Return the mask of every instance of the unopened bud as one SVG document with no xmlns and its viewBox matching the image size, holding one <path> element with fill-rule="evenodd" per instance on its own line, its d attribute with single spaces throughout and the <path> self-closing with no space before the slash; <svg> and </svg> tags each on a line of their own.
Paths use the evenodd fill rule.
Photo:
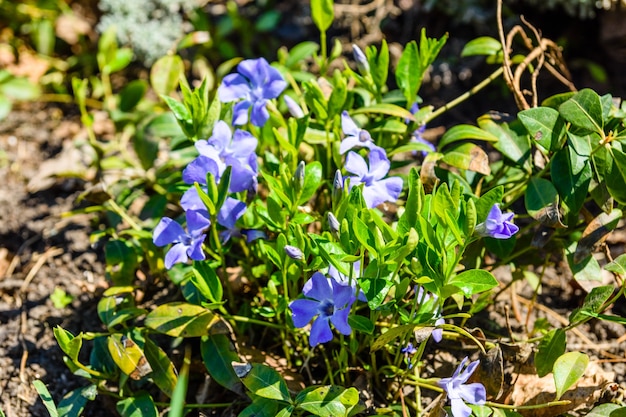
<svg viewBox="0 0 626 417">
<path fill-rule="evenodd" d="M 302 251 L 298 248 L 294 246 L 289 245 L 285 245 L 284 248 L 285 253 L 292 259 L 297 260 L 302 260 L 304 259 L 304 255 Z"/>
<path fill-rule="evenodd" d="M 329 211 L 327 214 L 327 218 L 330 231 L 333 233 L 338 233 L 340 229 L 340 224 L 338 220 L 333 213 Z"/>
<path fill-rule="evenodd" d="M 287 106 L 287 108 L 290 114 L 295 118 L 300 118 L 304 117 L 304 113 L 302 109 L 297 103 L 294 99 L 287 95 L 284 95 L 284 100 Z"/>
<path fill-rule="evenodd" d="M 334 177 L 333 184 L 332 192 L 331 193 L 333 200 L 340 198 L 343 188 L 343 178 L 341 174 L 340 170 L 337 170 Z"/>
<path fill-rule="evenodd" d="M 305 163 L 304 161 L 300 161 L 295 171 L 293 179 L 295 187 L 298 191 L 302 189 L 304 185 L 305 175 Z"/>
<path fill-rule="evenodd" d="M 353 51 L 353 55 L 357 65 L 357 67 L 361 73 L 369 73 L 370 71 L 369 63 L 366 56 L 362 50 L 355 44 L 352 45 Z"/>
</svg>

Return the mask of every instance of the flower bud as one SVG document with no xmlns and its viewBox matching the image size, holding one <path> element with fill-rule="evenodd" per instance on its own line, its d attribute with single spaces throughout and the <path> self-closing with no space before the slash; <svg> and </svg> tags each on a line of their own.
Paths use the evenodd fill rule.
<svg viewBox="0 0 626 417">
<path fill-rule="evenodd" d="M 302 109 L 297 103 L 297 102 L 288 95 L 284 95 L 284 100 L 287 106 L 289 113 L 295 118 L 300 118 L 304 117 L 304 113 Z"/>
<path fill-rule="evenodd" d="M 300 161 L 295 171 L 293 179 L 296 190 L 299 191 L 303 188 L 304 184 L 305 174 L 305 163 L 304 161 Z"/>
<path fill-rule="evenodd" d="M 343 187 L 343 178 L 341 173 L 340 170 L 337 170 L 334 177 L 333 184 L 332 192 L 331 193 L 333 201 L 334 201 L 340 198 L 342 193 Z"/>
<path fill-rule="evenodd" d="M 327 219 L 330 231 L 333 233 L 338 233 L 340 229 L 340 224 L 338 220 L 333 213 L 329 211 L 327 214 Z"/>
<path fill-rule="evenodd" d="M 370 71 L 369 63 L 366 56 L 362 50 L 355 44 L 352 45 L 353 51 L 353 56 L 356 62 L 358 70 L 363 74 L 371 72 Z"/>
<path fill-rule="evenodd" d="M 288 257 L 295 260 L 302 260 L 304 259 L 304 255 L 302 251 L 298 248 L 294 246 L 288 245 L 284 245 L 284 250 Z"/>
</svg>

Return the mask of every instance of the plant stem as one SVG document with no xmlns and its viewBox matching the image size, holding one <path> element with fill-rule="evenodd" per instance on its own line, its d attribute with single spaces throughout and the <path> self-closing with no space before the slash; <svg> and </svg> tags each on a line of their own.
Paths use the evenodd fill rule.
<svg viewBox="0 0 626 417">
<path fill-rule="evenodd" d="M 461 103 L 469 98 L 485 87 L 498 77 L 503 73 L 503 67 L 499 67 L 499 68 L 478 84 L 463 94 L 449 102 L 443 106 L 439 108 L 432 113 L 426 118 L 425 123 L 429 122 L 439 116 L 443 113 Z"/>
</svg>

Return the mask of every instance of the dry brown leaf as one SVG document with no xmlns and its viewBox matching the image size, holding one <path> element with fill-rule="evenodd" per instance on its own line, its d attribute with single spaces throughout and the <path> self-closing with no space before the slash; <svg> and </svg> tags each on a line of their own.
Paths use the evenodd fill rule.
<svg viewBox="0 0 626 417">
<path fill-rule="evenodd" d="M 80 36 L 83 35 L 88 34 L 91 29 L 91 25 L 85 18 L 73 13 L 65 13 L 58 17 L 56 21 L 55 28 L 56 35 L 70 45 L 75 45 L 78 41 Z"/>
<path fill-rule="evenodd" d="M 590 362 L 584 374 L 573 387 L 563 394 L 561 400 L 569 400 L 571 404 L 567 405 L 528 410 L 517 410 L 522 416 L 535 417 L 554 417 L 567 412 L 592 408 L 614 384 L 615 372 L 605 372 L 602 367 L 595 362 Z M 514 405 L 533 405 L 546 403 L 555 400 L 556 395 L 554 379 L 552 373 L 541 378 L 534 374 L 513 375 L 514 384 L 510 399 Z"/>
</svg>

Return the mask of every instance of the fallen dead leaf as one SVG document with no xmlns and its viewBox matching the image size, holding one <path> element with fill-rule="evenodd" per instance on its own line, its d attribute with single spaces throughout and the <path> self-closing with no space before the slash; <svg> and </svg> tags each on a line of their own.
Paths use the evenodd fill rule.
<svg viewBox="0 0 626 417">
<path fill-rule="evenodd" d="M 594 362 L 590 362 L 584 374 L 573 387 L 563 394 L 561 400 L 569 400 L 570 404 L 561 406 L 547 407 L 529 410 L 517 410 L 522 416 L 535 417 L 554 417 L 566 413 L 592 408 L 614 384 L 615 372 L 605 372 L 601 366 Z M 515 405 L 534 405 L 546 403 L 555 400 L 556 394 L 554 379 L 552 373 L 540 378 L 535 374 L 513 375 L 514 386 L 511 395 L 511 402 Z"/>
</svg>

